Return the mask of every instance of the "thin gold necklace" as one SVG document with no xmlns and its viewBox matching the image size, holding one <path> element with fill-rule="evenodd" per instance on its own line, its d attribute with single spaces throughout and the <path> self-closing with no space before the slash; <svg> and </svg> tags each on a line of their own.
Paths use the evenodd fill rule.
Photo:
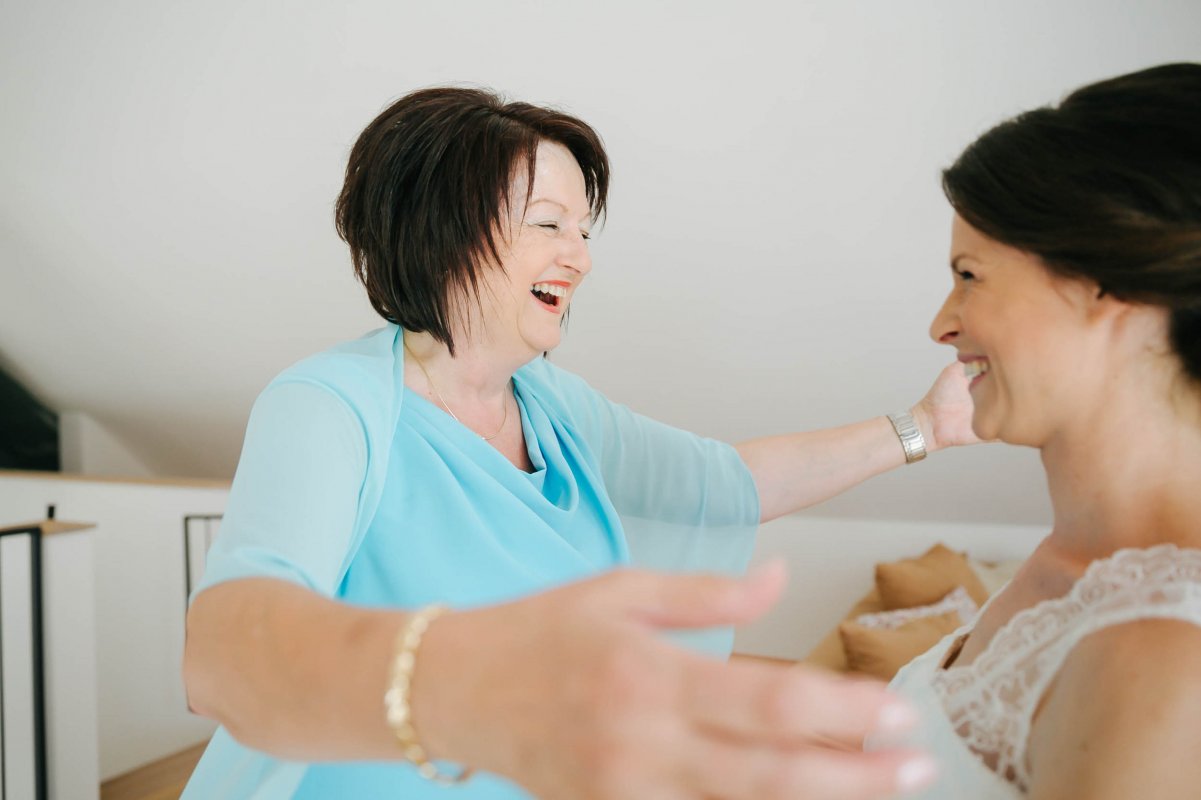
<svg viewBox="0 0 1201 800">
<path fill-rule="evenodd" d="M 449 415 L 459 424 L 467 427 L 453 412 L 437 388 L 422 362 L 408 346 L 406 341 L 402 341 L 404 349 L 415 361 L 437 399 Z M 500 427 L 490 436 L 483 436 L 477 433 L 485 441 L 490 441 L 498 436 L 504 429 L 507 423 L 508 409 L 507 395 L 502 400 L 504 414 Z"/>
</svg>

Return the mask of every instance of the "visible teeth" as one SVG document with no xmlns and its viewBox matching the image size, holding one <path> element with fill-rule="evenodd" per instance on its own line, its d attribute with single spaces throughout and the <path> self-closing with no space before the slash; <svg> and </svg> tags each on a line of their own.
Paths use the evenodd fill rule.
<svg viewBox="0 0 1201 800">
<path fill-rule="evenodd" d="M 565 297 L 567 293 L 566 288 L 558 285 L 545 283 L 533 284 L 532 291 L 552 295 L 560 298 Z"/>
<path fill-rule="evenodd" d="M 973 361 L 965 363 L 964 367 L 965 375 L 969 380 L 979 375 L 987 373 L 989 369 L 987 361 Z"/>
</svg>

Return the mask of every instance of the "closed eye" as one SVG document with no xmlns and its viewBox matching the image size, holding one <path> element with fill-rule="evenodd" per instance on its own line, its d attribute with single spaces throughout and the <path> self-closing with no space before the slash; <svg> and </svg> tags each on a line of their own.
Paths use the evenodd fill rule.
<svg viewBox="0 0 1201 800">
<path fill-rule="evenodd" d="M 542 223 L 535 223 L 535 226 L 556 233 L 560 230 L 560 225 L 556 222 L 544 222 Z M 591 239 L 591 233 L 587 230 L 581 229 L 580 232 L 581 237 L 586 241 Z"/>
</svg>

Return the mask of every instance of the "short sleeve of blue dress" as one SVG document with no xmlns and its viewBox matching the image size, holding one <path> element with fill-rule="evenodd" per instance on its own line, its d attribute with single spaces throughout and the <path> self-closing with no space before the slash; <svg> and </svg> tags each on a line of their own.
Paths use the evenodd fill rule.
<svg viewBox="0 0 1201 800">
<path fill-rule="evenodd" d="M 660 569 L 736 573 L 746 569 L 758 520 L 758 499 L 751 476 L 732 447 L 653 422 L 605 399 L 580 379 L 540 359 L 517 371 L 514 388 L 533 472 L 520 471 L 486 442 L 423 398 L 404 390 L 401 332 L 393 325 L 294 365 L 272 382 L 255 404 L 221 530 L 209 554 L 198 593 L 225 580 L 275 576 L 344 602 L 374 607 L 412 608 L 436 601 L 462 608 L 507 601 L 631 562 Z M 474 798 L 494 800 L 529 797 L 518 787 L 496 776 L 478 775 L 464 786 L 445 788 L 422 779 L 406 764 L 361 762 L 306 764 L 279 760 L 242 746 L 219 728 L 188 785 L 184 798 Z M 729 631 L 704 632 L 688 644 L 720 655 L 729 651 Z"/>
</svg>

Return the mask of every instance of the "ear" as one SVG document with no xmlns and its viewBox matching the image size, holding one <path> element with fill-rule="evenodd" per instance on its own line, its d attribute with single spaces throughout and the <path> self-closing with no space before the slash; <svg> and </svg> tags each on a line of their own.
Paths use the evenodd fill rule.
<svg viewBox="0 0 1201 800">
<path fill-rule="evenodd" d="M 1135 306 L 1129 302 L 1119 299 L 1109 292 L 1101 285 L 1089 281 L 1080 283 L 1078 297 L 1087 318 L 1090 322 L 1098 322 L 1107 320 L 1114 321 L 1130 312 Z"/>
<path fill-rule="evenodd" d="M 1086 325 L 1101 323 L 1116 316 L 1127 304 L 1117 299 L 1094 281 L 1075 277 L 1065 277 L 1056 275 L 1048 270 L 1048 276 L 1051 288 L 1057 293 L 1078 321 Z"/>
<path fill-rule="evenodd" d="M 1109 294 L 1095 300 L 1094 306 L 1090 313 L 1090 320 L 1109 327 L 1112 336 L 1144 347 L 1149 343 L 1158 343 L 1166 348 L 1170 327 L 1170 311 L 1165 307 L 1143 303 L 1129 302 L 1118 299 Z"/>
</svg>

